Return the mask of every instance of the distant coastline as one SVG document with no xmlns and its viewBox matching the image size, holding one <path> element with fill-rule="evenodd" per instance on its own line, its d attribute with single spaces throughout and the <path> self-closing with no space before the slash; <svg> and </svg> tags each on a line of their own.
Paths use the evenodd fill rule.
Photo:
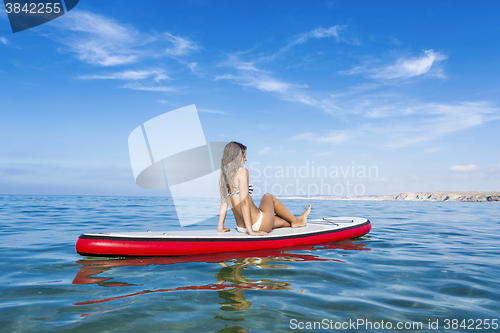
<svg viewBox="0 0 500 333">
<path fill-rule="evenodd" d="M 325 196 L 301 197 L 280 197 L 280 199 L 301 199 L 324 200 L 362 200 L 385 201 L 447 201 L 470 202 L 500 202 L 500 191 L 458 191 L 446 192 L 404 192 L 394 196 L 363 196 L 347 197 Z"/>
</svg>

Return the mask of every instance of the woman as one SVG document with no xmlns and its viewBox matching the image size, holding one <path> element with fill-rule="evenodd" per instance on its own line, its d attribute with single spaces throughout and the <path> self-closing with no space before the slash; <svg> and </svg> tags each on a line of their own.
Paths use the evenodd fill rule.
<svg viewBox="0 0 500 333">
<path fill-rule="evenodd" d="M 273 228 L 288 227 L 304 227 L 307 223 L 307 218 L 311 209 L 310 204 L 302 215 L 296 217 L 276 198 L 267 192 L 262 198 L 258 209 L 254 203 L 250 195 L 254 189 L 249 184 L 249 175 L 248 171 L 244 166 L 246 159 L 246 149 L 247 147 L 237 142 L 230 142 L 225 146 L 221 166 L 221 175 L 219 179 L 219 186 L 221 201 L 219 216 L 218 232 L 226 232 L 231 230 L 223 227 L 229 205 L 233 212 L 237 225 L 238 231 L 243 232 L 247 232 L 252 236 L 267 235 Z"/>
</svg>

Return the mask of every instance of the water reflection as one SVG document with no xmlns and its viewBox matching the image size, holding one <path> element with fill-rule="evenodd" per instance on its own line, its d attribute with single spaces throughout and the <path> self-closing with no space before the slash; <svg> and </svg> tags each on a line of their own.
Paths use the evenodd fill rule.
<svg viewBox="0 0 500 333">
<path fill-rule="evenodd" d="M 226 301 L 221 304 L 221 310 L 228 311 L 232 311 L 248 309 L 252 306 L 252 302 L 245 299 L 243 292 L 248 289 L 259 290 L 291 290 L 292 283 L 275 281 L 270 279 L 255 280 L 251 280 L 243 276 L 243 272 L 247 267 L 251 266 L 263 269 L 287 269 L 291 267 L 284 265 L 276 265 L 272 264 L 278 258 L 270 257 L 252 257 L 236 259 L 231 265 L 225 262 L 218 263 L 222 268 L 215 276 L 218 281 L 217 284 L 223 284 L 230 283 L 235 287 L 230 289 L 218 291 L 219 297 Z"/>
<path fill-rule="evenodd" d="M 125 300 L 132 300 L 141 294 L 161 293 L 186 290 L 215 290 L 222 302 L 218 303 L 222 311 L 235 311 L 248 309 L 252 307 L 252 302 L 246 299 L 244 294 L 246 290 L 260 290 L 275 291 L 292 290 L 292 283 L 284 281 L 278 281 L 267 278 L 254 280 L 244 276 L 244 272 L 251 268 L 270 270 L 271 269 L 290 269 L 286 262 L 315 261 L 322 261 L 343 262 L 342 260 L 320 257 L 321 250 L 330 249 L 338 249 L 360 251 L 369 251 L 367 244 L 355 243 L 352 239 L 338 242 L 320 245 L 312 245 L 292 247 L 284 249 L 274 249 L 245 252 L 237 252 L 177 257 L 165 257 L 122 259 L 100 259 L 92 258 L 80 260 L 75 263 L 82 265 L 73 280 L 73 284 L 96 284 L 103 287 L 113 287 L 136 286 L 135 284 L 125 282 L 113 277 L 102 278 L 95 276 L 105 271 L 109 274 L 114 268 L 128 266 L 168 265 L 191 262 L 215 263 L 221 267 L 215 275 L 216 283 L 200 285 L 183 286 L 175 288 L 155 290 L 144 290 L 139 292 L 102 299 L 98 299 L 74 303 L 76 306 L 100 304 L 120 299 Z M 87 313 L 80 316 L 87 316 L 94 313 Z M 216 318 L 215 319 L 227 320 L 224 317 Z"/>
</svg>

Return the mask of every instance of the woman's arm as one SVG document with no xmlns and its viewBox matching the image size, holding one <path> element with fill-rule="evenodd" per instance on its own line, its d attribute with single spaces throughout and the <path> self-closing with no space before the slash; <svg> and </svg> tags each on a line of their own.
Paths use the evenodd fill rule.
<svg viewBox="0 0 500 333">
<path fill-rule="evenodd" d="M 242 214 L 244 220 L 245 226 L 249 234 L 253 236 L 260 235 L 267 235 L 266 231 L 253 231 L 252 226 L 251 211 L 250 202 L 251 204 L 250 196 L 248 191 L 249 187 L 248 182 L 248 171 L 246 168 L 242 168 L 237 172 L 238 182 L 238 186 L 240 193 L 239 192 L 240 199 L 240 203 Z"/>
<path fill-rule="evenodd" d="M 219 220 L 217 232 L 226 232 L 230 231 L 230 228 L 224 228 L 224 224 L 228 208 L 228 204 L 224 201 L 221 201 L 221 203 L 219 213 Z"/>
</svg>

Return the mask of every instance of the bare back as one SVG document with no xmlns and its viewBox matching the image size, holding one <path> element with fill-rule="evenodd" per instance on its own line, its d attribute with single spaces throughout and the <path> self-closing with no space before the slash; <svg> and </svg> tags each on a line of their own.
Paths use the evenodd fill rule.
<svg viewBox="0 0 500 333">
<path fill-rule="evenodd" d="M 234 183 L 232 187 L 234 194 L 237 190 L 240 193 L 229 196 L 229 205 L 231 208 L 236 221 L 238 227 L 244 228 L 245 224 L 242 212 L 241 203 L 244 200 L 248 200 L 249 205 L 252 224 L 258 220 L 260 213 L 248 191 L 249 187 L 249 174 L 247 168 L 241 167 L 236 173 L 234 179 Z M 223 195 L 221 192 L 221 196 Z"/>
</svg>

